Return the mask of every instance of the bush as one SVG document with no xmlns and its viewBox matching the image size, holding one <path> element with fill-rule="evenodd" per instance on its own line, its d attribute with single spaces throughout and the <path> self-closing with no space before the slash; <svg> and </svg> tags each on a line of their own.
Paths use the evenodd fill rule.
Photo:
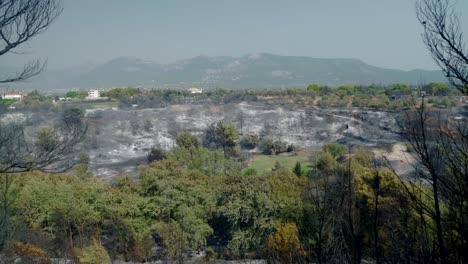
<svg viewBox="0 0 468 264">
<path fill-rule="evenodd" d="M 51 263 L 51 261 L 50 257 L 46 254 L 44 250 L 34 245 L 27 243 L 20 242 L 16 242 L 14 245 L 15 253 L 23 259 L 27 263 L 31 263 L 46 264 Z"/>
<path fill-rule="evenodd" d="M 98 264 L 111 263 L 111 261 L 110 257 L 104 247 L 97 240 L 93 239 L 93 241 L 92 245 L 85 247 L 81 249 L 75 249 L 74 251 L 74 255 L 78 262 L 82 264 Z"/>
<path fill-rule="evenodd" d="M 257 135 L 246 135 L 246 136 L 242 138 L 240 142 L 240 146 L 245 149 L 249 149 L 250 150 L 256 148 L 259 143 L 259 139 Z"/>
<path fill-rule="evenodd" d="M 153 147 L 150 151 L 150 152 L 147 158 L 148 162 L 150 163 L 154 161 L 157 161 L 162 160 L 167 158 L 167 154 L 166 151 L 161 148 L 155 147 Z"/>
<path fill-rule="evenodd" d="M 188 250 L 189 246 L 187 238 L 187 235 L 183 233 L 181 227 L 175 222 L 171 223 L 159 223 L 156 227 L 156 232 L 161 242 L 164 249 L 164 254 L 166 259 L 171 260 L 183 260 L 183 254 Z"/>
<path fill-rule="evenodd" d="M 328 144 L 324 145 L 323 150 L 323 152 L 327 152 L 329 153 L 335 158 L 342 156 L 346 153 L 346 149 L 343 145 L 335 143 L 330 143 L 332 144 Z"/>
<path fill-rule="evenodd" d="M 294 174 L 299 177 L 303 175 L 304 173 L 302 169 L 301 163 L 298 161 L 297 161 L 295 166 L 292 171 L 293 171 Z"/>
<path fill-rule="evenodd" d="M 409 143 L 405 143 L 404 147 L 405 145 L 405 151 L 408 152 L 412 152 L 414 150 L 412 145 Z"/>
<path fill-rule="evenodd" d="M 267 140 L 263 140 L 260 144 L 260 147 L 262 151 L 262 153 L 266 155 L 270 155 L 275 154 L 275 155 L 289 151 L 288 150 L 288 145 L 284 142 L 277 140 L 278 141 L 273 141 L 270 139 L 265 139 Z"/>
<path fill-rule="evenodd" d="M 262 140 L 260 143 L 260 148 L 262 153 L 266 155 L 272 155 L 273 153 L 272 147 L 273 143 L 271 140 Z"/>
<path fill-rule="evenodd" d="M 294 152 L 296 150 L 296 146 L 292 144 L 290 144 L 287 146 L 287 150 L 285 151 L 290 152 Z"/>
<path fill-rule="evenodd" d="M 269 253 L 267 257 L 269 259 L 273 262 L 279 261 L 279 263 L 298 263 L 303 261 L 306 254 L 302 244 L 299 239 L 299 232 L 297 227 L 295 223 L 286 223 L 278 227 L 275 233 L 269 236 L 268 241 L 268 251 Z"/>
<path fill-rule="evenodd" d="M 243 175 L 246 176 L 252 176 L 257 175 L 257 170 L 253 168 L 248 168 L 244 170 Z"/>
</svg>

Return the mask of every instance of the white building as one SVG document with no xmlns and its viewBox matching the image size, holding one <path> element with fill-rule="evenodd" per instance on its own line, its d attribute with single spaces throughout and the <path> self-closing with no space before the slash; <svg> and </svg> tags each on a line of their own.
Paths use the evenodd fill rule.
<svg viewBox="0 0 468 264">
<path fill-rule="evenodd" d="M 24 96 L 24 94 L 19 92 L 8 92 L 2 95 L 2 99 L 7 99 L 22 100 Z"/>
<path fill-rule="evenodd" d="M 189 88 L 188 91 L 192 94 L 201 94 L 203 91 L 203 89 L 199 88 L 192 87 L 194 88 Z"/>
<path fill-rule="evenodd" d="M 88 92 L 88 96 L 86 96 L 90 99 L 99 98 L 100 96 L 100 91 L 98 90 L 91 90 Z"/>
</svg>

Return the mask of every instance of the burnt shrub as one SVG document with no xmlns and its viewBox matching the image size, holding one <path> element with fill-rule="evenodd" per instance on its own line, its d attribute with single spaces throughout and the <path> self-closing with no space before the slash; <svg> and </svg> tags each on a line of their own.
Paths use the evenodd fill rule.
<svg viewBox="0 0 468 264">
<path fill-rule="evenodd" d="M 262 153 L 266 155 L 270 155 L 275 154 L 275 155 L 289 151 L 288 150 L 288 146 L 285 142 L 279 141 L 281 140 L 274 141 L 270 139 L 265 139 L 260 142 L 260 146 Z"/>
<path fill-rule="evenodd" d="M 246 149 L 250 150 L 256 148 L 258 145 L 260 140 L 259 139 L 257 135 L 247 135 L 243 137 L 240 142 L 240 146 L 244 149 Z"/>
<path fill-rule="evenodd" d="M 154 162 L 152 161 L 157 161 L 162 160 L 167 158 L 167 154 L 165 150 L 159 147 L 153 147 L 148 155 L 147 159 L 149 163 Z"/>
</svg>

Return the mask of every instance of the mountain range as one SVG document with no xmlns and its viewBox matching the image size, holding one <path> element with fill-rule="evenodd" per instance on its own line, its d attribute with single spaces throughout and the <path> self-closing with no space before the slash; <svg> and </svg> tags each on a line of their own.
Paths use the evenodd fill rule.
<svg viewBox="0 0 468 264">
<path fill-rule="evenodd" d="M 128 86 L 158 88 L 186 88 L 190 87 L 211 88 L 221 87 L 226 88 L 267 88 L 304 87 L 311 83 L 334 86 L 346 84 L 376 84 L 385 85 L 395 83 L 419 84 L 423 82 L 447 82 L 441 71 L 415 70 L 407 71 L 382 68 L 367 64 L 357 59 L 336 59 L 316 58 L 297 56 L 283 56 L 265 53 L 237 57 L 216 57 L 200 56 L 170 64 L 159 64 L 138 59 L 123 57 L 117 58 L 102 64 L 91 67 L 81 67 L 58 70 L 47 69 L 40 75 L 26 82 L 12 85 L 26 89 L 51 90 L 62 90 L 119 87 Z M 15 71 L 12 69 L 0 69 L 4 72 Z"/>
</svg>

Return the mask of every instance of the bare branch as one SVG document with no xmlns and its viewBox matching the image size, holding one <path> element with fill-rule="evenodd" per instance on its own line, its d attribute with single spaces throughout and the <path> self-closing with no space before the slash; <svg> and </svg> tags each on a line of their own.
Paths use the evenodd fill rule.
<svg viewBox="0 0 468 264">
<path fill-rule="evenodd" d="M 23 125 L 19 124 L 0 124 L 0 173 L 12 173 L 39 170 L 49 172 L 60 172 L 68 170 L 75 164 L 73 160 L 70 156 L 74 151 L 75 146 L 82 141 L 87 131 L 87 124 L 82 115 L 81 110 L 72 108 L 65 111 L 60 121 L 56 123 L 55 127 L 47 127 L 40 131 L 36 139 L 32 139 L 25 134 Z"/>
<path fill-rule="evenodd" d="M 420 0 L 416 6 L 416 11 L 418 19 L 424 30 L 422 35 L 423 41 L 435 61 L 445 74 L 451 84 L 465 95 L 468 94 L 468 52 L 465 45 L 463 33 L 460 26 L 459 15 L 454 12 L 453 0 Z"/>
<path fill-rule="evenodd" d="M 0 56 L 10 53 L 14 53 L 16 48 L 20 46 L 34 37 L 42 33 L 52 24 L 62 11 L 60 0 L 5 0 L 0 2 Z M 0 80 L 0 83 L 6 83 L 22 81 L 37 75 L 43 70 L 46 64 L 38 61 L 34 61 L 25 65 L 22 71 L 13 76 L 8 76 Z"/>
<path fill-rule="evenodd" d="M 27 80 L 31 78 L 40 74 L 46 68 L 47 64 L 46 62 L 42 62 L 38 60 L 34 60 L 36 61 L 32 61 L 25 65 L 21 71 L 17 73 L 12 76 L 1 77 L 0 82 L 1 83 L 6 83 L 19 82 Z"/>
</svg>

